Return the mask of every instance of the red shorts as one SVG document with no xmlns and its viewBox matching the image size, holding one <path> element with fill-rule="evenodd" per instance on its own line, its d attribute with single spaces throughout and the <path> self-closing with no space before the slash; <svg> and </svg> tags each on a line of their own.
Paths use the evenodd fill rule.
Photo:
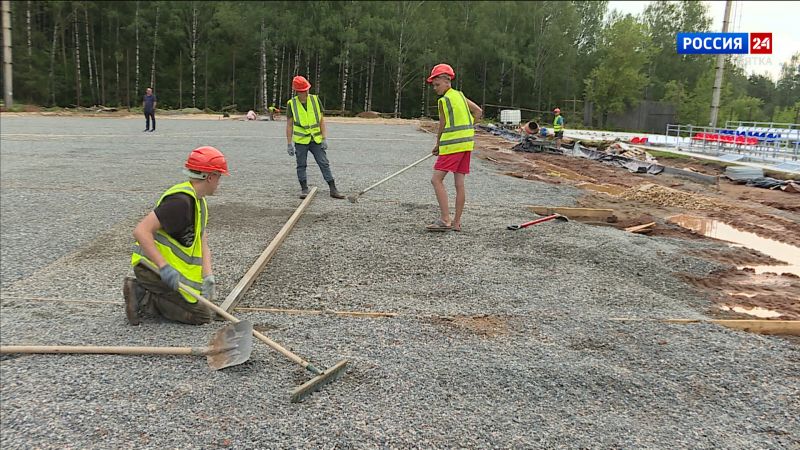
<svg viewBox="0 0 800 450">
<path fill-rule="evenodd" d="M 462 152 L 444 155 L 439 155 L 434 165 L 434 170 L 464 174 L 469 174 L 470 165 L 471 151 Z"/>
</svg>

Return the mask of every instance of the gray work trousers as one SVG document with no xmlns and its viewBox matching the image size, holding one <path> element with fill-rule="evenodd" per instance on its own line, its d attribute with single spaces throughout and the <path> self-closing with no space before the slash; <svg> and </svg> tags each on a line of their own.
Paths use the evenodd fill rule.
<svg viewBox="0 0 800 450">
<path fill-rule="evenodd" d="M 306 172 L 307 164 L 307 154 L 311 152 L 322 173 L 324 180 L 328 183 L 334 180 L 326 153 L 326 151 L 321 148 L 321 144 L 316 143 L 312 140 L 309 144 L 301 144 L 295 143 L 295 153 L 297 164 L 297 177 L 301 185 L 307 184 L 307 176 Z"/>
<path fill-rule="evenodd" d="M 166 319 L 187 324 L 198 325 L 208 323 L 212 320 L 211 310 L 201 303 L 190 303 L 179 293 L 163 282 L 158 274 L 140 264 L 133 267 L 136 278 L 135 282 L 146 291 L 144 297 L 140 302 L 140 314 L 144 316 L 160 316 Z"/>
</svg>

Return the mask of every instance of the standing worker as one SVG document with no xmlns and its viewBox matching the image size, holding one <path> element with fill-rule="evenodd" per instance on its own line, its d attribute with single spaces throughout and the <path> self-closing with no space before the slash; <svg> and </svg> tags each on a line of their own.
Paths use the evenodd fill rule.
<svg viewBox="0 0 800 450">
<path fill-rule="evenodd" d="M 465 203 L 465 177 L 469 172 L 471 152 L 474 146 L 474 121 L 482 118 L 482 109 L 465 97 L 463 93 L 452 88 L 451 81 L 456 77 L 452 67 L 446 64 L 437 64 L 426 81 L 433 84 L 433 88 L 440 97 L 438 101 L 439 123 L 437 142 L 432 151 L 438 157 L 434 166 L 434 172 L 431 180 L 441 212 L 440 217 L 426 227 L 430 231 L 461 231 L 461 219 Z M 443 180 L 449 171 L 454 174 L 456 192 L 455 213 L 451 224 L 448 205 L 448 196 Z"/>
<path fill-rule="evenodd" d="M 300 198 L 306 198 L 309 192 L 307 184 L 307 176 L 306 172 L 308 151 L 312 153 L 330 189 L 330 196 L 337 199 L 342 199 L 346 197 L 338 192 L 330 167 L 326 152 L 328 147 L 326 139 L 327 135 L 326 125 L 323 116 L 323 110 L 317 95 L 309 94 L 311 84 L 302 75 L 293 77 L 292 86 L 296 94 L 287 103 L 287 115 L 286 136 L 288 143 L 287 151 L 290 156 L 295 156 L 297 164 L 296 168 L 301 190 Z"/>
<path fill-rule="evenodd" d="M 146 121 L 146 128 L 143 132 L 154 132 L 156 128 L 155 113 L 156 108 L 157 104 L 157 98 L 153 93 L 152 88 L 148 87 L 146 90 L 146 93 L 143 98 L 143 104 L 142 104 Z M 150 128 L 150 121 L 152 118 L 152 128 Z"/>
<path fill-rule="evenodd" d="M 561 115 L 561 109 L 557 107 L 552 111 L 555 115 L 553 125 L 555 137 L 556 149 L 561 150 L 561 142 L 563 137 L 564 119 Z"/>
<path fill-rule="evenodd" d="M 225 156 L 214 147 L 204 146 L 193 150 L 186 161 L 184 172 L 190 180 L 170 187 L 159 199 L 154 210 L 138 223 L 133 233 L 136 240 L 131 261 L 136 278 L 125 278 L 123 287 L 126 315 L 130 325 L 138 325 L 144 316 L 160 316 L 169 320 L 190 324 L 201 324 L 211 322 L 211 311 L 192 296 L 179 290 L 179 283 L 185 284 L 194 292 L 210 300 L 214 298 L 215 282 L 206 230 L 208 215 L 206 197 L 214 194 L 219 185 L 221 176 L 229 174 Z M 139 263 L 143 257 L 159 268 L 158 274 Z"/>
</svg>

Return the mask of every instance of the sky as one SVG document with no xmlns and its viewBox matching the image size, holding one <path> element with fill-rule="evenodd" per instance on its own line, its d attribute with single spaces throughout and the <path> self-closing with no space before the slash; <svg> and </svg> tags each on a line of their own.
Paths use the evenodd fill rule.
<svg viewBox="0 0 800 450">
<path fill-rule="evenodd" d="M 776 82 L 779 77 L 781 64 L 789 61 L 793 53 L 800 51 L 800 25 L 797 20 L 800 16 L 800 2 L 790 1 L 733 1 L 729 32 L 773 32 L 773 55 L 741 55 L 736 57 L 740 66 L 744 66 L 746 73 L 766 75 Z M 703 1 L 707 6 L 713 22 L 710 31 L 721 32 L 726 1 Z M 624 13 L 641 14 L 651 1 L 609 1 L 609 10 L 616 9 Z M 676 33 L 680 31 L 690 32 L 695 30 L 676 30 Z"/>
</svg>

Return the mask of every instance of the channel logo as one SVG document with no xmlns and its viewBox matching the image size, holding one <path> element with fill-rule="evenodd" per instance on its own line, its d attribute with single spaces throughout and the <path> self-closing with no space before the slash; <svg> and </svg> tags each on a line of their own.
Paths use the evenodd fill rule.
<svg viewBox="0 0 800 450">
<path fill-rule="evenodd" d="M 677 33 L 676 44 L 678 54 L 772 54 L 772 33 Z"/>
</svg>

